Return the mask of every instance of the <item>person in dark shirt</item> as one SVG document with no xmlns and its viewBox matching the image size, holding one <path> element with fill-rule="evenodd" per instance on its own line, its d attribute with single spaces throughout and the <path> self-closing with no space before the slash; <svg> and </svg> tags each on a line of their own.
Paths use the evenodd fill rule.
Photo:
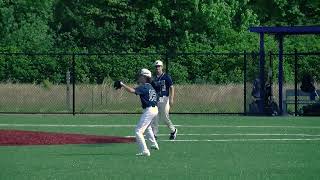
<svg viewBox="0 0 320 180">
<path fill-rule="evenodd" d="M 143 113 L 135 129 L 136 141 L 140 149 L 140 153 L 137 154 L 137 156 L 150 156 L 150 152 L 146 144 L 144 136 L 144 132 L 146 131 L 146 136 L 151 144 L 151 149 L 159 150 L 159 146 L 154 136 L 153 129 L 152 131 L 151 124 L 153 120 L 157 115 L 158 111 L 157 103 L 158 99 L 157 94 L 151 84 L 152 79 L 151 78 L 151 72 L 147 69 L 142 69 L 140 73 L 138 81 L 139 85 L 135 88 L 132 88 L 126 85 L 122 82 L 120 82 L 121 86 L 127 91 L 135 94 L 140 96 L 141 104 L 143 109 Z"/>
<path fill-rule="evenodd" d="M 170 76 L 169 75 L 164 73 L 163 70 L 163 62 L 159 60 L 157 60 L 154 64 L 154 65 L 156 69 L 156 76 L 152 82 L 152 84 L 157 93 L 159 97 L 158 107 L 159 109 L 159 113 L 156 117 L 152 124 L 152 128 L 155 135 L 156 140 L 157 139 L 159 120 L 163 120 L 167 126 L 170 130 L 170 134 L 169 139 L 172 140 L 176 139 L 177 134 L 177 130 L 171 121 L 169 115 L 170 106 L 172 106 L 174 101 L 174 91 L 173 82 Z"/>
</svg>

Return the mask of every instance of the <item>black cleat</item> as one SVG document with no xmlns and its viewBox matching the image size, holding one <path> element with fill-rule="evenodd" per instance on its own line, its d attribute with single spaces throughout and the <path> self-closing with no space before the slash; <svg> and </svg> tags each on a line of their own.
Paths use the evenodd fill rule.
<svg viewBox="0 0 320 180">
<path fill-rule="evenodd" d="M 170 134 L 169 140 L 170 139 L 171 140 L 175 140 L 177 135 L 178 130 L 176 128 L 175 131 L 171 133 Z"/>
<path fill-rule="evenodd" d="M 150 149 L 155 150 L 159 150 L 159 146 L 157 145 L 152 145 L 151 144 Z"/>
<path fill-rule="evenodd" d="M 155 140 L 158 140 L 158 138 L 155 134 L 154 136 Z"/>
</svg>

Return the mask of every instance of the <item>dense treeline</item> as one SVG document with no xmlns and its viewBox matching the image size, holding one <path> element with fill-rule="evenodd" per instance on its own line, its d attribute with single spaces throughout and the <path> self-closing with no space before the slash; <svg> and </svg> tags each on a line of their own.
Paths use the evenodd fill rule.
<svg viewBox="0 0 320 180">
<path fill-rule="evenodd" d="M 152 52 L 169 53 L 180 52 L 230 52 L 255 51 L 258 46 L 258 36 L 247 31 L 250 26 L 264 25 L 268 26 L 281 25 L 315 25 L 320 23 L 320 2 L 316 0 L 272 0 L 268 1 L 260 0 L 152 0 L 97 0 L 93 1 L 85 0 L 81 1 L 77 0 L 0 0 L 0 51 L 13 52 L 79 52 L 102 53 L 108 52 L 119 53 Z M 213 58 L 208 66 L 208 59 L 201 56 L 193 56 L 186 58 L 180 57 L 174 58 L 171 65 L 173 74 L 179 82 L 208 82 L 217 83 L 242 82 L 238 74 L 242 74 L 241 62 L 234 62 L 240 58 L 228 58 L 222 63 L 223 59 Z M 15 57 L 0 56 L 0 81 L 25 82 L 38 82 L 47 79 L 55 83 L 63 82 L 68 63 L 56 60 L 59 58 L 23 56 Z M 141 65 L 149 66 L 154 59 L 149 56 L 140 56 L 123 58 L 114 56 L 110 58 L 94 56 L 77 60 L 77 77 L 80 82 L 101 83 L 105 77 L 132 79 L 136 70 Z M 320 36 L 304 36 L 302 37 L 287 37 L 285 43 L 286 52 L 292 52 L 296 48 L 300 51 L 320 51 Z M 267 37 L 267 50 L 275 50 L 278 44 L 272 37 Z M 292 79 L 290 66 L 285 70 L 288 80 Z M 125 76 L 119 73 L 128 71 Z M 207 72 L 204 77 L 201 72 Z"/>
</svg>

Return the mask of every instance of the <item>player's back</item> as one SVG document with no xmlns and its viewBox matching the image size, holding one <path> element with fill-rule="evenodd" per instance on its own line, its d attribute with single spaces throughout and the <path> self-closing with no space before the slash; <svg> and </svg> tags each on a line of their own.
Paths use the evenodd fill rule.
<svg viewBox="0 0 320 180">
<path fill-rule="evenodd" d="M 136 88 L 136 94 L 140 96 L 141 101 L 142 105 L 142 109 L 143 107 L 144 109 L 148 107 L 155 107 L 157 105 L 157 101 L 158 99 L 157 94 L 155 90 L 152 86 L 151 84 L 147 83 L 141 85 Z"/>
</svg>

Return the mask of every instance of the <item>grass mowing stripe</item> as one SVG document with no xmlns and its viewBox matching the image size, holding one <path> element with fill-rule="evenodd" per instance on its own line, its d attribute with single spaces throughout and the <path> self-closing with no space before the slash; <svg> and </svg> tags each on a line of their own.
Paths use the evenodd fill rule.
<svg viewBox="0 0 320 180">
<path fill-rule="evenodd" d="M 294 136 L 311 137 L 320 137 L 320 134 L 281 134 L 277 133 L 273 134 L 260 134 L 252 133 L 254 134 L 238 133 L 235 133 L 231 134 L 178 134 L 178 136 Z M 164 136 L 168 136 L 168 134 L 158 134 L 157 136 L 161 137 Z M 129 138 L 133 138 L 136 136 L 124 136 Z"/>
<path fill-rule="evenodd" d="M 295 139 L 290 139 L 285 138 L 281 139 L 195 139 L 177 140 L 159 140 L 162 142 L 240 142 L 257 141 L 320 141 L 320 138 L 316 138 L 312 139 L 308 138 L 308 139 L 301 138 Z"/>
<path fill-rule="evenodd" d="M 14 127 L 90 127 L 94 128 L 99 127 L 135 127 L 135 125 L 80 125 L 64 124 L 0 124 L 0 126 L 7 127 L 11 127 L 9 126 Z"/>
<path fill-rule="evenodd" d="M 103 125 L 102 124 L 98 125 L 82 124 L 83 125 L 69 124 L 0 124 L 0 126 L 6 127 L 10 126 L 15 127 L 134 127 L 137 125 L 121 125 L 117 124 Z M 220 125 L 175 125 L 176 127 L 193 128 L 290 128 L 309 129 L 320 129 L 320 126 L 249 126 L 251 125 L 245 126 L 240 126 Z M 163 127 L 166 125 L 161 125 L 159 126 Z"/>
<path fill-rule="evenodd" d="M 270 134 L 272 133 L 268 134 L 260 134 L 256 133 L 258 134 L 252 133 L 248 134 L 244 133 L 234 133 L 232 134 L 178 134 L 178 136 L 312 136 L 310 137 L 315 136 L 315 137 L 320 136 L 320 134 L 285 134 L 287 133 L 283 134 L 278 133 Z M 159 134 L 156 136 L 168 136 L 168 134 Z"/>
<path fill-rule="evenodd" d="M 320 126 L 254 126 L 246 125 L 248 126 L 243 125 L 239 126 L 221 125 L 176 125 L 174 126 L 189 128 L 294 128 L 311 129 L 320 129 Z"/>
</svg>

